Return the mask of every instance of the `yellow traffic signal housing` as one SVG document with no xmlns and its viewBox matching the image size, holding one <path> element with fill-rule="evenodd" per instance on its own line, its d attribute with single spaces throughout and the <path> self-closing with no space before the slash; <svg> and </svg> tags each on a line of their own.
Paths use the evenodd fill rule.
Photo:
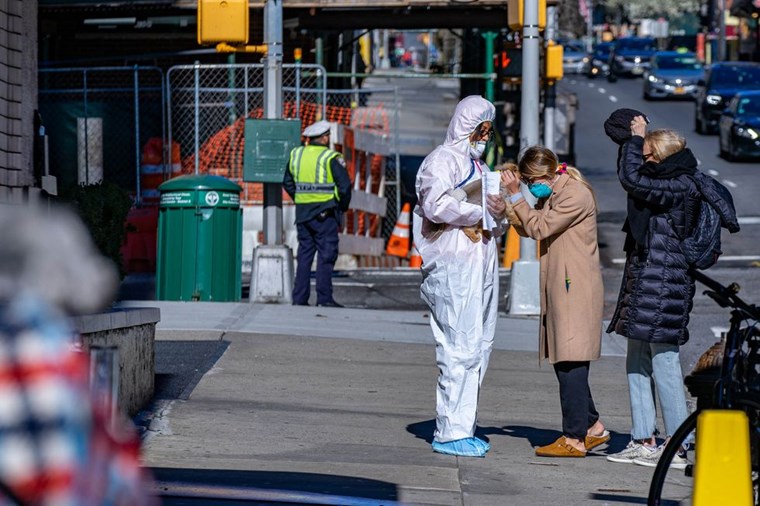
<svg viewBox="0 0 760 506">
<path fill-rule="evenodd" d="M 198 43 L 202 45 L 220 43 L 247 44 L 249 36 L 249 9 L 248 0 L 198 0 L 197 6 L 197 35 Z"/>
<path fill-rule="evenodd" d="M 508 5 L 508 25 L 511 30 L 516 31 L 523 29 L 524 11 L 524 4 L 525 0 L 509 0 Z M 546 0 L 538 0 L 539 16 L 539 30 L 543 30 L 546 25 Z"/>
<path fill-rule="evenodd" d="M 563 76 L 563 46 L 557 44 L 553 41 L 550 40 L 546 48 L 546 71 L 545 78 L 548 80 L 560 80 Z"/>
</svg>

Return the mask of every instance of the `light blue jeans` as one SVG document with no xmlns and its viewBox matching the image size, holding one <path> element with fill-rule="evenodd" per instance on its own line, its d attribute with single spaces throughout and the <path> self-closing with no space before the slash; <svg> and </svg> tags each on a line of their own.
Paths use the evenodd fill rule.
<svg viewBox="0 0 760 506">
<path fill-rule="evenodd" d="M 633 339 L 628 339 L 626 367 L 628 379 L 632 419 L 632 438 L 636 440 L 649 439 L 657 433 L 656 421 L 655 386 L 662 411 L 666 437 L 671 436 L 688 416 L 678 345 L 651 343 Z"/>
</svg>

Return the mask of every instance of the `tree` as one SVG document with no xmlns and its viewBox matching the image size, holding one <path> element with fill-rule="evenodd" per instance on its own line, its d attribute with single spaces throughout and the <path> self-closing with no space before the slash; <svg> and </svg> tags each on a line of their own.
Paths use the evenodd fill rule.
<svg viewBox="0 0 760 506">
<path fill-rule="evenodd" d="M 686 12 L 698 13 L 701 1 L 697 0 L 606 0 L 606 5 L 613 8 L 623 7 L 627 7 L 628 13 L 631 18 L 663 17 L 670 17 L 679 16 Z M 576 0 L 565 0 L 568 1 L 578 1 Z"/>
</svg>

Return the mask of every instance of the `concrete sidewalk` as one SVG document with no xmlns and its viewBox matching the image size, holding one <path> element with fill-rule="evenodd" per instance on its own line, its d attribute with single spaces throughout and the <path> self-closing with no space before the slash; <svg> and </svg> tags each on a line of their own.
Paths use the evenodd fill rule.
<svg viewBox="0 0 760 506">
<path fill-rule="evenodd" d="M 125 302 L 128 306 L 160 306 L 162 317 L 156 337 L 161 341 L 225 341 L 226 351 L 185 398 L 159 403 L 145 446 L 145 464 L 154 468 L 166 496 L 201 493 L 211 497 L 245 499 L 258 504 L 395 504 L 463 505 L 644 504 L 652 468 L 606 462 L 605 453 L 622 449 L 628 441 L 630 422 L 622 343 L 605 336 L 602 359 L 592 365 L 592 391 L 604 423 L 613 433 L 612 443 L 582 459 L 548 459 L 535 457 L 533 448 L 558 438 L 561 422 L 557 383 L 550 364 L 537 364 L 537 319 L 500 317 L 495 348 L 480 398 L 479 435 L 491 441 L 492 449 L 485 459 L 459 458 L 432 453 L 430 446 L 434 425 L 436 369 L 433 344 L 426 313 L 265 305 L 160 302 Z M 217 499 L 203 504 L 220 504 Z"/>
</svg>

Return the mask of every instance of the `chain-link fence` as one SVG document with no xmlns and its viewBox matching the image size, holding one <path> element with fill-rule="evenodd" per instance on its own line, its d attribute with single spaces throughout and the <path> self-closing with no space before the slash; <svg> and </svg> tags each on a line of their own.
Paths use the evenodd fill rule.
<svg viewBox="0 0 760 506">
<path fill-rule="evenodd" d="M 245 119 L 264 117 L 264 64 L 229 64 L 225 65 L 192 65 L 172 67 L 167 73 L 168 119 L 168 137 L 180 146 L 183 173 L 204 173 L 224 176 L 240 184 L 244 188 L 243 201 L 249 204 L 260 204 L 263 200 L 262 183 L 243 183 Z M 400 204 L 397 172 L 398 153 L 396 92 L 394 88 L 371 90 L 328 90 L 324 66 L 292 64 L 282 66 L 282 109 L 284 118 L 300 118 L 303 127 L 323 118 L 352 129 L 372 131 L 377 142 L 370 163 L 370 172 L 357 171 L 362 178 L 360 188 L 389 197 L 388 213 L 383 228 L 384 235 L 390 235 Z M 366 177 L 370 178 L 370 185 L 365 187 Z"/>
<path fill-rule="evenodd" d="M 49 172 L 58 178 L 59 187 L 105 180 L 116 183 L 139 198 L 141 181 L 140 177 L 144 146 L 152 139 L 163 140 L 166 136 L 164 74 L 158 67 L 125 67 L 39 69 L 39 108 L 42 124 L 49 139 Z M 162 170 L 169 165 L 164 163 L 171 154 L 160 149 L 154 162 Z"/>
</svg>

